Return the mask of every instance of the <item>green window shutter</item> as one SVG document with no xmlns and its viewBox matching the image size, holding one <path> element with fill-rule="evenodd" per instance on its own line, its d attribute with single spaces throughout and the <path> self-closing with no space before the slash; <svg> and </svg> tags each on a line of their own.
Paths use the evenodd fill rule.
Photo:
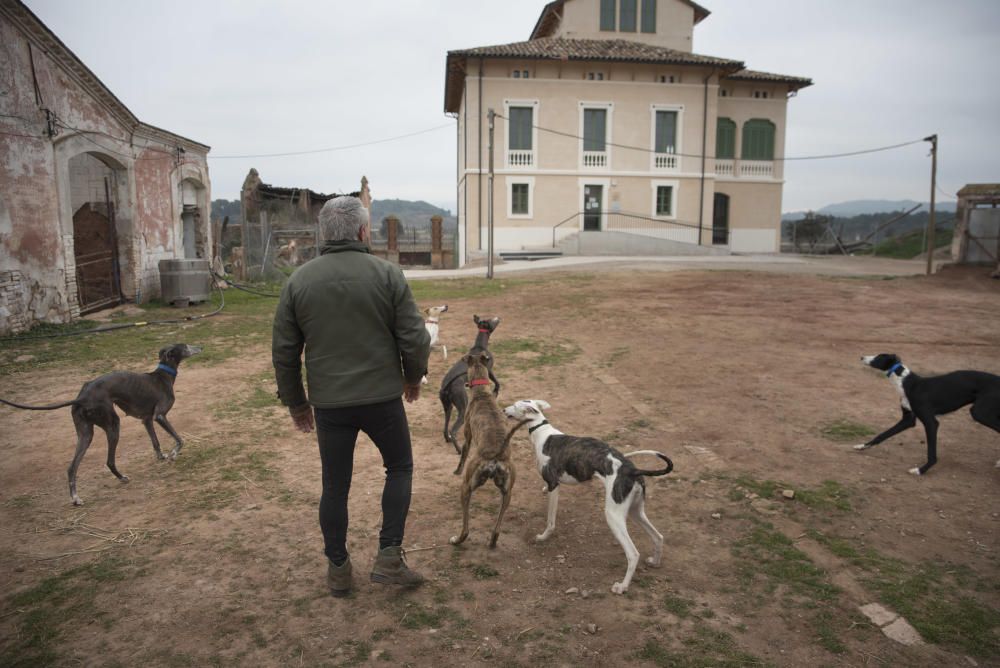
<svg viewBox="0 0 1000 668">
<path fill-rule="evenodd" d="M 515 215 L 527 215 L 529 212 L 529 194 L 529 184 L 512 184 L 512 197 L 511 212 Z"/>
<path fill-rule="evenodd" d="M 669 216 L 673 215 L 672 208 L 672 204 L 673 186 L 658 186 L 656 196 L 656 215 L 661 216 Z"/>
<path fill-rule="evenodd" d="M 513 150 L 532 150 L 533 109 L 530 107 L 509 107 L 509 144 L 508 149 Z"/>
<path fill-rule="evenodd" d="M 736 126 L 735 122 L 727 118 L 718 118 L 717 123 L 716 154 L 716 158 L 721 159 L 735 159 L 735 146 Z"/>
<path fill-rule="evenodd" d="M 654 148 L 657 153 L 676 153 L 676 147 L 677 111 L 657 111 L 655 115 L 656 124 L 655 127 L 655 144 Z"/>
<path fill-rule="evenodd" d="M 656 8 L 657 0 L 642 0 L 641 11 L 641 31 L 644 33 L 656 33 Z"/>
<path fill-rule="evenodd" d="M 584 109 L 584 151 L 606 151 L 606 137 L 607 111 L 604 109 Z"/>
<path fill-rule="evenodd" d="M 605 31 L 616 31 L 616 0 L 601 0 L 600 11 L 600 30 Z"/>
<path fill-rule="evenodd" d="M 637 23 L 637 0 L 620 0 L 620 19 L 619 30 L 623 32 L 635 32 Z"/>
<path fill-rule="evenodd" d="M 741 158 L 747 160 L 774 160 L 774 149 L 775 127 L 773 123 L 765 119 L 750 119 L 743 125 L 743 137 Z"/>
</svg>

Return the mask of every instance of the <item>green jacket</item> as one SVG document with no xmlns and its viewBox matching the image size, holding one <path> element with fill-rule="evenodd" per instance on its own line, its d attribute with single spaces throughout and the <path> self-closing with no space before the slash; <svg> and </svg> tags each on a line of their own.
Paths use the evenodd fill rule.
<svg viewBox="0 0 1000 668">
<path fill-rule="evenodd" d="M 426 373 L 430 349 L 430 338 L 402 271 L 395 265 L 372 255 L 364 243 L 357 241 L 327 241 L 318 257 L 298 268 L 284 285 L 273 323 L 272 355 L 280 401 L 292 408 L 308 402 L 321 409 L 378 403 L 401 397 L 404 383 L 417 384 Z M 309 390 L 308 399 L 303 388 L 301 355 L 304 347 Z"/>
</svg>

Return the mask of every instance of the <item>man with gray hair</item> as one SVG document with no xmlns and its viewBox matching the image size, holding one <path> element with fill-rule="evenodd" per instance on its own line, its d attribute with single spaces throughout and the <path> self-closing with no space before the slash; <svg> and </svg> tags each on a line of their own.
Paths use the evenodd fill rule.
<svg viewBox="0 0 1000 668">
<path fill-rule="evenodd" d="M 406 566 L 401 548 L 411 494 L 413 462 L 409 429 L 401 396 L 411 403 L 419 397 L 421 378 L 426 374 L 430 348 L 429 335 L 400 268 L 369 253 L 369 212 L 356 197 L 338 197 L 326 203 L 318 216 L 325 242 L 320 255 L 296 270 L 284 285 L 273 323 L 272 354 L 280 400 L 288 407 L 295 426 L 305 434 L 317 428 L 324 486 L 318 510 L 328 564 L 327 584 L 333 596 L 346 596 L 352 588 L 352 568 L 347 546 L 348 510 L 347 503 L 353 468 L 353 457 L 358 431 L 363 431 L 379 450 L 387 473 L 381 499 L 382 521 L 378 554 L 370 577 L 373 583 L 419 585 L 424 579 Z M 303 388 L 301 355 L 304 347 L 309 397 Z"/>
</svg>

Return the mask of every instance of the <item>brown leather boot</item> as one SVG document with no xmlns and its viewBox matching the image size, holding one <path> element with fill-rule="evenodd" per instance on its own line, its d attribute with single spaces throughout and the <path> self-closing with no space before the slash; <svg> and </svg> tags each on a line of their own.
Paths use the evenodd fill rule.
<svg viewBox="0 0 1000 668">
<path fill-rule="evenodd" d="M 332 561 L 328 561 L 328 565 L 327 582 L 330 593 L 333 597 L 345 597 L 350 594 L 352 587 L 352 564 L 349 556 L 343 565 L 337 567 Z"/>
<path fill-rule="evenodd" d="M 397 545 L 379 550 L 370 577 L 371 581 L 382 584 L 394 584 L 408 586 L 416 586 L 424 583 L 424 578 L 419 574 L 409 569 L 405 562 L 402 548 Z"/>
</svg>

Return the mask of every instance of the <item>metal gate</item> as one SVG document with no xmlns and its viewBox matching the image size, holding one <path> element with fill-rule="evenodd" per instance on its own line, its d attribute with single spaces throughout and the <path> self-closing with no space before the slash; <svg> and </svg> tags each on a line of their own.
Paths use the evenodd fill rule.
<svg viewBox="0 0 1000 668">
<path fill-rule="evenodd" d="M 110 196 L 110 185 L 105 177 L 104 182 L 105 202 L 87 202 L 73 215 L 74 237 L 74 250 L 79 303 L 81 315 L 121 303 L 121 292 L 117 237 L 115 223 L 115 208 Z"/>
<path fill-rule="evenodd" d="M 965 261 L 969 263 L 980 264 L 997 264 L 1000 253 L 1000 209 L 975 208 L 969 212 L 968 233 L 968 242 Z"/>
</svg>

